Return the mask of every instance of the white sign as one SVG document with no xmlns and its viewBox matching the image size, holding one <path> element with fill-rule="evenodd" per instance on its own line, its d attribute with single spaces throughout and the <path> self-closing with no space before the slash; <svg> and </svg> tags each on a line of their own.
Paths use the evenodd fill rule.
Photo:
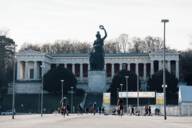
<svg viewBox="0 0 192 128">
<path fill-rule="evenodd" d="M 131 98 L 138 98 L 136 97 L 143 98 L 155 98 L 155 92 L 119 92 L 119 97 L 122 98 L 128 98 L 126 97 Z"/>
</svg>

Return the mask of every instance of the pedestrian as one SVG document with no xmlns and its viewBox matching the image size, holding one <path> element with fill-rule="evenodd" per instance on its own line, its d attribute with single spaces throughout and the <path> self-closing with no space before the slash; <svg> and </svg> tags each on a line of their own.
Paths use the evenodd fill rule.
<svg viewBox="0 0 192 128">
<path fill-rule="evenodd" d="M 101 113 L 102 109 L 100 105 L 99 110 L 99 114 L 103 113 L 102 112 Z"/>
<path fill-rule="evenodd" d="M 104 105 L 102 108 L 102 114 L 104 114 L 105 110 Z"/>
<path fill-rule="evenodd" d="M 160 109 L 159 108 L 155 108 L 155 115 L 159 115 L 160 113 Z"/>
<path fill-rule="evenodd" d="M 89 109 L 90 108 L 86 107 L 86 113 L 89 113 Z"/>
<path fill-rule="evenodd" d="M 118 101 L 118 114 L 122 116 L 123 114 L 123 101 L 124 100 L 120 99 Z"/>
<path fill-rule="evenodd" d="M 151 116 L 151 106 L 148 106 L 148 115 Z"/>
<path fill-rule="evenodd" d="M 67 116 L 69 116 L 69 112 L 70 108 L 68 103 L 66 106 L 66 112 Z"/>
<path fill-rule="evenodd" d="M 148 107 L 149 106 L 145 105 L 145 112 L 144 116 L 148 115 Z"/>
<path fill-rule="evenodd" d="M 59 106 L 57 109 L 57 113 L 61 113 L 61 108 Z"/>
<path fill-rule="evenodd" d="M 62 108 L 61 106 L 61 114 L 65 116 L 66 112 L 66 106 L 65 104 Z"/>
<path fill-rule="evenodd" d="M 135 115 L 134 108 L 132 105 L 131 110 L 131 115 Z"/>
<path fill-rule="evenodd" d="M 93 106 L 93 114 L 95 115 L 97 107 L 96 106 L 96 102 L 94 102 L 92 108 Z"/>
</svg>

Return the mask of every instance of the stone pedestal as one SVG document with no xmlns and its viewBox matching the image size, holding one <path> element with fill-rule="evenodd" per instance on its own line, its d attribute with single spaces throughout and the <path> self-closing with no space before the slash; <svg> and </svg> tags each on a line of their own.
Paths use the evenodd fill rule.
<svg viewBox="0 0 192 128">
<path fill-rule="evenodd" d="M 88 82 L 89 92 L 96 92 L 100 93 L 105 91 L 106 87 L 106 72 L 104 71 L 89 71 L 88 74 Z"/>
</svg>

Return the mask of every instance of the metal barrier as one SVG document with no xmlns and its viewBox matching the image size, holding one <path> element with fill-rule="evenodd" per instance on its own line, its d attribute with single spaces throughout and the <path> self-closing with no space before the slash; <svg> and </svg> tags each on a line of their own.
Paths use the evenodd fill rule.
<svg viewBox="0 0 192 128">
<path fill-rule="evenodd" d="M 192 104 L 184 104 L 180 105 L 167 105 L 166 109 L 167 111 L 167 115 L 170 116 L 192 116 Z M 155 109 L 156 111 L 158 108 L 159 112 L 159 115 L 163 115 L 164 114 L 164 110 L 163 105 L 159 106 L 161 105 L 157 106 L 159 105 L 150 105 L 151 109 L 151 114 L 153 115 L 157 115 L 157 113 L 155 113 Z M 145 114 L 145 106 L 139 106 L 138 110 L 137 111 L 137 107 L 134 107 L 134 111 L 136 111 L 134 112 L 139 111 L 139 115 L 144 116 Z M 117 106 L 112 106 L 110 107 L 111 111 L 112 112 L 116 107 Z M 129 106 L 128 114 L 131 114 L 131 106 Z M 126 111 L 125 112 L 126 114 Z"/>
</svg>

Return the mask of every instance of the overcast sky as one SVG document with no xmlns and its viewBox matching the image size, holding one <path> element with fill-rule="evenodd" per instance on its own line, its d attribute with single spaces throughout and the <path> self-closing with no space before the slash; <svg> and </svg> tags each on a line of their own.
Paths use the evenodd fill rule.
<svg viewBox="0 0 192 128">
<path fill-rule="evenodd" d="M 40 43 L 51 42 L 60 39 L 70 39 L 83 41 L 87 41 L 91 43 L 95 40 L 95 34 L 100 24 L 104 25 L 108 33 L 108 40 L 116 38 L 123 33 L 127 33 L 130 39 L 136 36 L 143 38 L 149 35 L 163 37 L 163 25 L 161 22 L 161 18 L 167 18 L 171 21 L 167 25 L 167 45 L 172 48 L 175 48 L 179 50 L 184 50 L 191 47 L 190 42 L 192 42 L 192 0 L 0 0 L 0 29 L 9 29 L 9 36 L 15 40 L 18 45 L 25 43 L 23 42 Z"/>
</svg>

